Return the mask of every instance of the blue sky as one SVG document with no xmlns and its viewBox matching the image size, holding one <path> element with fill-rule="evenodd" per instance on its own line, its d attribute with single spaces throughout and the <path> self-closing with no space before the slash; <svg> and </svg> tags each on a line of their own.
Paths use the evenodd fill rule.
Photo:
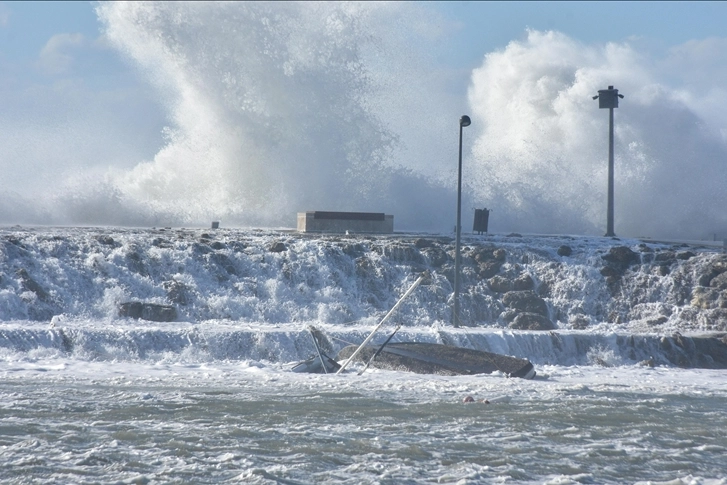
<svg viewBox="0 0 727 485">
<path fill-rule="evenodd" d="M 561 102 L 565 95 L 583 99 L 617 80 L 626 98 L 618 113 L 628 122 L 620 135 L 631 159 L 673 167 L 673 160 L 655 160 L 667 150 L 654 145 L 660 136 L 644 133 L 651 120 L 665 117 L 634 108 L 669 109 L 675 118 L 669 126 L 703 123 L 719 140 L 700 144 L 706 157 L 721 159 L 727 134 L 726 110 L 727 49 L 727 2 L 424 2 L 417 4 L 404 3 L 360 15 L 360 23 L 371 28 L 390 67 L 368 66 L 391 91 L 374 96 L 365 106 L 379 105 L 379 114 L 402 143 L 393 163 L 449 185 L 448 149 L 453 135 L 439 143 L 437 133 L 448 129 L 441 119 L 457 119 L 465 110 L 474 115 L 467 155 L 482 177 L 493 168 L 484 159 L 491 156 L 516 157 L 525 168 L 534 166 L 526 151 L 540 150 L 534 159 L 550 156 L 573 157 L 573 140 L 586 136 L 555 125 L 548 128 L 562 145 L 522 145 L 522 138 L 535 136 L 526 126 L 556 123 L 547 112 L 539 112 L 537 96 L 552 96 L 547 103 Z M 109 7 L 99 19 L 94 2 L 0 2 L 0 131 L 0 167 L 5 175 L 0 183 L 0 223 L 28 220 L 54 222 L 65 220 L 53 211 L 66 203 L 69 221 L 102 220 L 107 210 L 77 207 L 80 190 L 112 179 L 117 200 L 127 200 L 126 212 L 109 223 L 141 223 L 131 213 L 152 202 L 138 195 L 143 179 L 159 172 L 170 152 L 192 144 L 188 120 L 205 114 L 225 112 L 228 120 L 241 114 L 206 92 L 197 93 L 207 104 L 181 100 L 193 71 L 183 72 L 175 60 L 160 57 L 159 45 L 145 50 L 134 37 L 158 29 L 172 37 L 190 32 L 176 31 L 173 23 L 155 25 L 147 18 L 136 17 L 143 27 L 128 21 L 137 13 L 133 8 Z M 570 119 L 575 127 L 601 122 L 597 112 L 582 120 L 580 112 L 559 108 L 561 125 Z M 213 39 L 217 33 L 200 25 L 190 38 L 203 39 L 206 34 L 221 52 L 241 36 Z M 35 206 L 48 184 L 62 184 L 65 201 L 47 200 L 44 207 Z M 503 147 L 487 143 L 496 126 L 506 127 L 512 139 L 501 138 Z M 476 204 L 490 204 L 496 191 L 483 189 L 471 196 Z M 563 204 L 566 198 L 555 202 L 544 192 L 530 202 L 533 207 Z M 522 112 L 502 101 L 509 96 L 532 103 Z M 230 133 L 256 129 L 238 120 L 222 128 Z M 494 80 L 513 89 L 488 94 L 483 86 Z M 501 199 L 500 204 L 515 204 L 506 211 L 531 210 L 526 202 Z M 181 4 L 159 9 L 161 18 L 174 18 L 171 10 L 188 8 Z M 710 220 L 711 228 L 694 229 L 706 233 L 721 230 L 724 220 Z M 569 227 L 583 228 L 601 216 L 592 214 Z M 593 82 L 562 84 L 572 77 L 597 76 Z M 178 46 L 187 55 L 199 55 L 192 41 Z M 512 174 L 501 174 L 500 183 L 524 184 Z M 659 108 L 649 96 L 665 96 L 671 106 Z M 312 31 L 305 41 L 319 42 L 323 31 Z M 222 78 L 210 74 L 204 81 L 210 86 Z M 512 215 L 525 226 L 536 219 Z M 541 68 L 540 81 L 525 79 Z M 209 14 L 209 22 L 223 23 L 224 18 Z M 514 77 L 497 77 L 511 67 Z M 542 68 L 543 59 L 550 59 L 551 71 Z M 221 10 L 211 3 L 200 12 Z M 103 35 L 108 27 L 115 29 L 113 38 Z M 293 11 L 285 2 L 273 8 Z M 629 176 L 646 171 L 631 167 Z M 401 65 L 401 81 L 396 81 L 397 66 Z M 20 204 L 15 201 L 27 194 L 29 199 Z M 237 74 L 245 76 L 244 61 Z M 391 29 L 406 31 L 397 37 Z M 578 91 L 587 83 L 588 94 Z M 380 105 L 393 105 L 386 113 Z M 404 48 L 412 52 L 387 52 Z"/>
<path fill-rule="evenodd" d="M 451 55 L 465 65 L 479 62 L 484 53 L 503 47 L 511 41 L 522 37 L 526 28 L 541 30 L 557 30 L 584 42 L 617 42 L 629 39 L 640 39 L 663 48 L 691 40 L 723 35 L 727 9 L 727 2 L 657 2 L 579 2 L 575 1 L 555 2 L 501 2 L 447 1 L 449 2 L 427 2 L 455 22 Z M 0 2 L 0 46 L 3 57 L 17 61 L 32 61 L 53 35 L 64 33 L 80 33 L 89 38 L 100 36 L 100 26 L 94 11 L 95 2 L 37 1 L 21 2 Z"/>
</svg>

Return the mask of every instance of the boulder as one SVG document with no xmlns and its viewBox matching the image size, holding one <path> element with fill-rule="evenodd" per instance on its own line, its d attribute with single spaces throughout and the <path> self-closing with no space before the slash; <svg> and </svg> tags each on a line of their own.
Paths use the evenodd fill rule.
<svg viewBox="0 0 727 485">
<path fill-rule="evenodd" d="M 127 302 L 119 304 L 119 316 L 158 322 L 170 322 L 177 320 L 177 312 L 175 307 L 168 305 L 164 305 L 134 301 L 135 302 Z"/>
<path fill-rule="evenodd" d="M 540 297 L 530 290 L 525 291 L 513 291 L 506 293 L 503 297 L 502 301 L 508 308 L 522 312 L 535 313 L 547 317 L 549 313 L 547 303 Z"/>
<path fill-rule="evenodd" d="M 472 251 L 472 256 L 477 263 L 481 263 L 490 261 L 505 262 L 507 257 L 507 253 L 504 249 L 492 247 L 478 247 Z"/>
<path fill-rule="evenodd" d="M 567 257 L 572 255 L 572 250 L 571 246 L 563 245 L 558 248 L 557 253 L 560 257 L 561 256 Z"/>
<path fill-rule="evenodd" d="M 539 314 L 527 312 L 519 313 L 509 325 L 509 329 L 526 330 L 546 331 L 556 329 L 555 325 L 546 317 Z"/>
<path fill-rule="evenodd" d="M 268 247 L 268 251 L 270 252 L 277 253 L 287 251 L 287 247 L 283 242 L 278 241 L 271 243 Z"/>
<path fill-rule="evenodd" d="M 719 308 L 727 308 L 727 290 L 720 290 L 720 289 L 698 286 L 693 289 L 692 293 L 691 306 L 705 310 Z"/>
<path fill-rule="evenodd" d="M 432 240 L 421 238 L 417 238 L 414 243 L 415 247 L 419 249 L 430 248 L 434 246 L 434 244 Z"/>
<path fill-rule="evenodd" d="M 695 252 L 689 251 L 681 251 L 683 252 L 678 252 L 676 255 L 676 259 L 681 260 L 688 260 L 696 256 Z"/>
<path fill-rule="evenodd" d="M 727 272 L 725 272 L 713 277 L 709 283 L 709 287 L 721 290 L 727 290 Z"/>
<path fill-rule="evenodd" d="M 483 279 L 487 279 L 492 277 L 499 273 L 503 263 L 499 261 L 491 260 L 493 261 L 486 261 L 479 264 L 478 269 L 478 273 L 479 277 Z"/>
<path fill-rule="evenodd" d="M 184 306 L 188 304 L 190 299 L 188 294 L 189 290 L 187 286 L 180 282 L 173 280 L 169 281 L 165 281 L 161 286 L 167 291 L 167 298 L 172 302 Z"/>
<path fill-rule="evenodd" d="M 47 302 L 50 300 L 50 296 L 48 292 L 30 276 L 26 269 L 22 268 L 18 270 L 17 269 L 16 274 L 20 280 L 21 286 L 25 291 L 29 291 L 35 294 L 40 301 Z"/>
<path fill-rule="evenodd" d="M 94 238 L 101 244 L 104 245 L 113 246 L 117 246 L 115 241 L 111 236 L 105 235 L 99 235 Z"/>
<path fill-rule="evenodd" d="M 449 255 L 443 249 L 435 247 L 431 247 L 424 250 L 424 254 L 429 261 L 429 264 L 434 267 L 440 267 L 449 261 Z"/>
<path fill-rule="evenodd" d="M 223 269 L 227 274 L 232 275 L 238 276 L 238 272 L 232 260 L 228 256 L 223 253 L 219 253 L 215 252 L 208 255 L 210 263 L 214 264 Z"/>
<path fill-rule="evenodd" d="M 727 272 L 727 259 L 722 256 L 713 261 L 702 270 L 698 280 L 699 286 L 712 286 L 712 280 L 721 275 Z"/>
<path fill-rule="evenodd" d="M 606 255 L 602 256 L 602 259 L 608 263 L 614 264 L 625 267 L 635 264 L 640 263 L 640 255 L 629 248 L 625 246 L 615 246 L 617 247 L 612 247 Z"/>
<path fill-rule="evenodd" d="M 506 293 L 512 291 L 514 286 L 512 280 L 503 276 L 496 275 L 492 277 L 488 280 L 488 284 L 491 290 L 497 293 Z"/>
<path fill-rule="evenodd" d="M 535 283 L 532 278 L 529 274 L 522 274 L 516 278 L 513 282 L 513 290 L 518 291 L 522 291 L 531 290 L 535 288 Z"/>
<path fill-rule="evenodd" d="M 607 254 L 601 257 L 607 264 L 599 270 L 605 278 L 608 285 L 612 293 L 617 292 L 618 283 L 625 273 L 629 266 L 640 263 L 641 259 L 640 255 L 629 248 L 625 246 L 617 246 L 611 248 Z"/>
</svg>

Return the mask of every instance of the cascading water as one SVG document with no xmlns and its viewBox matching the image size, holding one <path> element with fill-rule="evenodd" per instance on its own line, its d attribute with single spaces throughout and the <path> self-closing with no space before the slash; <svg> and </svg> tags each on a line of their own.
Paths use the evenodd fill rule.
<svg viewBox="0 0 727 485">
<path fill-rule="evenodd" d="M 426 235 L 370 236 L 320 236 L 270 231 L 163 229 L 17 229 L 1 231 L 0 315 L 5 326 L 0 332 L 0 345 L 8 351 L 25 353 L 37 347 L 102 359 L 116 358 L 157 359 L 170 352 L 180 358 L 190 353 L 212 359 L 250 359 L 284 363 L 306 358 L 314 350 L 306 328 L 314 324 L 330 337 L 331 353 L 350 342 L 359 342 L 418 276 L 427 270 L 432 276 L 405 301 L 392 321 L 403 325 L 396 339 L 443 343 L 529 358 L 535 363 L 569 365 L 650 361 L 654 364 L 708 367 L 727 366 L 720 340 L 703 338 L 705 333 L 725 332 L 725 282 L 727 262 L 718 249 L 597 238 L 517 236 L 466 237 L 463 257 L 462 330 L 450 327 L 454 245 L 451 237 Z"/>
</svg>

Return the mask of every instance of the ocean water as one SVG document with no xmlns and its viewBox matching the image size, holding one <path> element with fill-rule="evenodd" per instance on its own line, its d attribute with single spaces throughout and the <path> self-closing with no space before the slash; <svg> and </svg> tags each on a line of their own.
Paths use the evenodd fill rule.
<svg viewBox="0 0 727 485">
<path fill-rule="evenodd" d="M 665 288 L 708 265 L 720 252 L 709 247 L 692 247 L 693 259 L 675 259 L 669 273 L 647 281 L 653 293 L 636 291 L 638 278 L 654 274 L 646 257 L 625 272 L 623 285 L 642 318 L 601 319 L 626 304 L 604 289 L 610 284 L 597 271 L 586 271 L 616 242 L 599 238 L 505 237 L 466 238 L 467 246 L 490 245 L 506 250 L 508 264 L 529 270 L 540 287 L 549 271 L 583 291 L 551 292 L 545 297 L 556 331 L 512 330 L 500 318 L 501 300 L 481 280 L 465 270 L 465 283 L 474 288 L 462 307 L 466 315 L 495 315 L 493 319 L 471 320 L 471 327 L 453 328 L 446 317 L 451 291 L 446 262 L 438 267 L 428 248 L 418 249 L 415 240 L 440 241 L 446 251 L 452 243 L 441 236 L 350 237 L 306 236 L 283 231 L 14 227 L 2 229 L 0 288 L 0 477 L 1 483 L 248 483 L 271 484 L 320 483 L 628 483 L 727 484 L 727 379 L 718 365 L 673 365 L 669 341 L 677 330 L 687 339 L 715 331 L 720 322 L 687 317 L 691 302 L 673 300 Z M 435 272 L 431 282 L 414 293 L 377 340 L 402 323 L 396 339 L 450 343 L 531 359 L 538 373 L 534 380 L 512 379 L 500 374 L 450 377 L 378 370 L 330 375 L 296 374 L 289 368 L 314 352 L 308 326 L 315 325 L 326 337 L 333 353 L 348 342 L 360 342 L 423 268 Z M 118 305 L 129 300 L 173 305 L 179 312 L 174 322 L 153 322 L 118 316 Z M 567 312 L 576 307 L 591 319 L 591 325 L 576 329 Z M 558 257 L 556 250 L 566 242 L 575 249 L 571 257 Z M 656 253 L 674 249 L 661 243 L 647 243 Z M 661 294 L 661 305 L 640 303 L 633 298 L 651 300 Z M 638 249 L 639 241 L 627 240 L 616 243 Z M 274 242 L 283 242 L 287 250 L 271 251 Z M 653 323 L 669 304 L 670 316 Z M 474 263 L 465 256 L 465 269 Z"/>
</svg>

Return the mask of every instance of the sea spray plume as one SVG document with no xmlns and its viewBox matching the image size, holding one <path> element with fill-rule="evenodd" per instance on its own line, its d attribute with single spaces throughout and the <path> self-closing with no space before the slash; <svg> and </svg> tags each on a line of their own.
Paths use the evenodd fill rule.
<svg viewBox="0 0 727 485">
<path fill-rule="evenodd" d="M 501 210 L 511 229 L 532 232 L 566 232 L 598 234 L 604 231 L 608 116 L 590 97 L 611 83 L 628 95 L 616 113 L 616 231 L 619 235 L 697 238 L 720 232 L 727 235 L 727 219 L 723 211 L 727 173 L 721 167 L 727 154 L 727 148 L 679 91 L 657 83 L 653 78 L 655 66 L 628 45 L 585 46 L 557 32 L 528 31 L 525 41 L 513 41 L 505 49 L 485 55 L 483 66 L 473 72 L 469 98 L 472 108 L 474 130 L 481 130 L 472 152 L 478 171 L 474 188 L 478 198 Z"/>
<path fill-rule="evenodd" d="M 397 204 L 402 198 L 393 185 L 397 179 L 410 177 L 406 170 L 393 170 L 392 156 L 398 137 L 382 119 L 376 91 L 386 84 L 380 71 L 371 71 L 372 59 L 389 56 L 390 41 L 376 36 L 378 19 L 392 16 L 387 6 L 343 3 L 242 2 L 224 3 L 160 3 L 103 3 L 96 9 L 110 41 L 140 67 L 164 95 L 170 119 L 166 146 L 151 160 L 115 177 L 124 198 L 144 202 L 151 212 L 186 222 L 212 217 L 252 224 L 290 224 L 296 211 L 318 209 L 395 211 L 401 214 Z M 425 201 L 420 183 L 417 199 Z"/>
<path fill-rule="evenodd" d="M 227 218 L 262 212 L 268 221 L 272 214 L 290 213 L 292 200 L 305 207 L 305 197 L 319 197 L 327 192 L 339 200 L 348 187 L 345 171 L 357 171 L 362 163 L 377 163 L 382 155 L 375 152 L 388 144 L 391 138 L 360 105 L 367 88 L 366 73 L 358 57 L 356 9 L 327 10 L 321 5 L 246 3 L 186 3 L 106 4 L 99 6 L 99 16 L 106 24 L 107 36 L 145 70 L 167 98 L 172 125 L 168 133 L 168 143 L 153 160 L 120 177 L 120 187 L 134 199 L 145 199 L 150 206 L 173 213 L 181 204 L 190 211 L 189 218 L 203 214 L 208 207 Z"/>
</svg>

